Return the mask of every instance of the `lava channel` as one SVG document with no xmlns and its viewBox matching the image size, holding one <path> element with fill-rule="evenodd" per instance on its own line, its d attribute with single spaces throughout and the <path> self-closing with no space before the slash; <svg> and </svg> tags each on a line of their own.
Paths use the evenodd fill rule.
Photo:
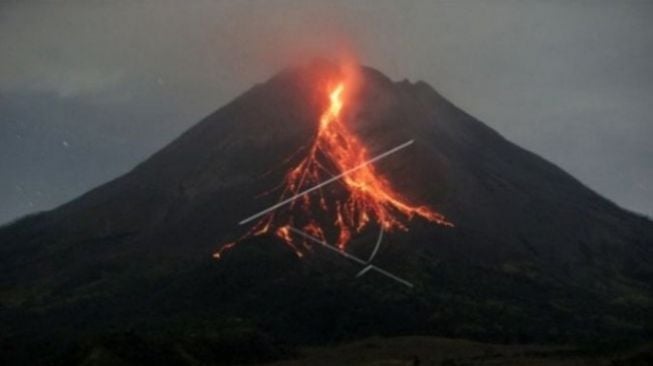
<svg viewBox="0 0 653 366">
<path fill-rule="evenodd" d="M 424 205 L 413 205 L 407 202 L 375 168 L 371 163 L 346 175 L 336 183 L 295 199 L 285 208 L 270 212 L 254 224 L 240 239 L 223 245 L 213 256 L 218 260 L 225 251 L 230 249 L 246 238 L 267 235 L 273 235 L 279 238 L 301 258 L 311 248 L 304 238 L 294 238 L 291 228 L 295 227 L 325 241 L 334 242 L 343 251 L 354 235 L 373 225 L 387 231 L 408 230 L 407 222 L 416 217 L 444 226 L 454 226 L 442 214 Z M 343 121 L 342 112 L 346 105 L 344 98 L 347 83 L 341 81 L 328 90 L 328 106 L 320 116 L 318 129 L 304 158 L 286 173 L 279 202 L 287 199 L 334 176 L 358 167 L 370 159 L 369 153 L 365 145 Z M 321 213 L 320 218 L 316 217 L 315 212 Z"/>
</svg>

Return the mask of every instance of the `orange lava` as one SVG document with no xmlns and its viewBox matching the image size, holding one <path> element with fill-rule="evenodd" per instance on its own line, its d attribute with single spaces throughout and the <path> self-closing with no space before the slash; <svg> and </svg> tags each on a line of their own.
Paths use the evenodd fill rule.
<svg viewBox="0 0 653 366">
<path fill-rule="evenodd" d="M 250 229 L 239 241 L 248 237 L 270 234 L 277 236 L 293 249 L 298 257 L 302 257 L 304 250 L 311 249 L 306 241 L 293 236 L 290 227 L 295 227 L 321 239 L 336 243 L 339 248 L 344 249 L 354 234 L 361 232 L 371 225 L 382 227 L 385 231 L 400 230 L 408 230 L 406 223 L 415 217 L 420 217 L 434 223 L 447 226 L 453 226 L 443 215 L 426 206 L 409 204 L 375 168 L 371 163 L 346 175 L 336 183 L 300 197 L 287 206 L 267 214 Z M 328 93 L 329 102 L 327 108 L 321 115 L 317 132 L 305 157 L 286 174 L 284 188 L 279 201 L 289 198 L 306 189 L 316 185 L 333 176 L 362 165 L 372 157 L 363 143 L 348 127 L 343 121 L 342 112 L 346 104 L 344 98 L 346 87 L 346 82 L 338 82 Z M 222 252 L 233 247 L 238 241 L 224 245 L 214 254 L 214 258 L 220 258 Z"/>
</svg>

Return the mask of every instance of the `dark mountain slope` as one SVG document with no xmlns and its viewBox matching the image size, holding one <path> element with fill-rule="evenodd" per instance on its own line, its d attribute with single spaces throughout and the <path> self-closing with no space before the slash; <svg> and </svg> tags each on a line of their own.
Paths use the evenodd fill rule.
<svg viewBox="0 0 653 366">
<path fill-rule="evenodd" d="M 219 329 L 251 329 L 290 342 L 319 342 L 377 334 L 430 334 L 463 336 L 497 340 L 576 341 L 606 339 L 646 339 L 653 328 L 653 223 L 607 201 L 549 162 L 518 147 L 450 103 L 425 83 L 393 82 L 374 69 L 362 68 L 362 89 L 345 111 L 354 128 L 375 154 L 413 137 L 416 145 L 378 164 L 380 171 L 411 201 L 429 204 L 445 214 L 457 227 L 448 229 L 415 219 L 409 232 L 388 234 L 376 263 L 412 281 L 416 288 L 406 289 L 373 273 L 354 281 L 358 267 L 320 248 L 301 261 L 272 236 L 247 240 L 216 263 L 210 256 L 216 248 L 244 233 L 237 221 L 273 203 L 276 197 L 256 195 L 278 185 L 297 156 L 293 154 L 310 140 L 325 102 L 321 84 L 340 75 L 336 66 L 319 61 L 305 67 L 290 69 L 257 86 L 209 116 L 132 171 L 55 210 L 25 218 L 0 230 L 0 314 L 9 347 L 21 347 L 24 339 L 71 340 L 126 331 L 184 340 L 187 334 L 207 334 Z M 363 237 L 353 242 L 350 250 L 365 257 L 373 238 Z"/>
</svg>

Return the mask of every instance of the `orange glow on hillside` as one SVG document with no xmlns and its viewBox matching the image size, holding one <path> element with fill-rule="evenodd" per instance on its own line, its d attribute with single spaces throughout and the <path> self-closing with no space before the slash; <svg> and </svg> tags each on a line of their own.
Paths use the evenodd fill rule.
<svg viewBox="0 0 653 366">
<path fill-rule="evenodd" d="M 294 238 L 289 228 L 293 226 L 324 240 L 335 243 L 339 248 L 344 249 L 353 236 L 371 226 L 382 227 L 385 231 L 400 230 L 408 230 L 407 222 L 417 216 L 440 225 L 453 226 L 443 215 L 426 206 L 409 204 L 375 168 L 371 163 L 343 177 L 334 187 L 324 187 L 317 191 L 300 197 L 286 207 L 270 213 L 265 216 L 253 226 L 241 240 L 247 237 L 271 234 L 277 236 L 293 249 L 299 257 L 303 256 L 303 251 L 311 249 L 304 239 Z M 371 158 L 366 146 L 348 127 L 342 117 L 342 112 L 346 105 L 347 85 L 344 80 L 332 85 L 328 92 L 328 105 L 320 116 L 318 129 L 311 145 L 304 158 L 286 174 L 284 188 L 279 201 L 286 199 L 331 177 L 361 165 Z M 230 243 L 223 246 L 213 257 L 219 258 L 223 251 L 233 247 L 234 243 Z"/>
</svg>

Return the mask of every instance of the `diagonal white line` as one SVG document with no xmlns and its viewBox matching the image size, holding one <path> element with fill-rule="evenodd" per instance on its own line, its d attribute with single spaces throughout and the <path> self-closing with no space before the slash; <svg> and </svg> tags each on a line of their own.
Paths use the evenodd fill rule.
<svg viewBox="0 0 653 366">
<path fill-rule="evenodd" d="M 370 265 L 372 270 L 374 270 L 381 274 L 382 274 L 410 288 L 414 287 L 412 283 L 393 274 L 374 265 Z"/>
<path fill-rule="evenodd" d="M 356 278 L 363 276 L 366 273 L 371 269 L 373 268 L 372 265 L 369 265 L 365 267 L 356 275 Z"/>
<path fill-rule="evenodd" d="M 362 265 L 366 265 L 367 263 L 361 259 L 338 248 L 332 245 L 301 230 L 297 229 L 293 227 L 289 227 L 290 230 L 303 237 L 322 245 L 327 248 L 341 255 Z"/>
<path fill-rule="evenodd" d="M 359 272 L 359 276 L 370 270 L 374 270 L 408 287 L 412 288 L 413 284 L 393 274 L 374 265 L 368 263 L 363 260 L 336 247 L 332 245 L 301 230 L 297 229 L 293 227 L 288 227 L 291 231 L 301 236 L 319 244 L 353 261 L 363 265 L 368 266 L 362 270 L 364 271 Z"/>
<path fill-rule="evenodd" d="M 382 159 L 414 143 L 414 140 L 410 140 L 372 158 L 361 164 L 344 172 L 303 191 L 297 194 L 255 214 L 239 222 L 239 226 L 251 221 L 272 211 L 289 203 L 298 198 L 322 187 L 338 180 L 349 174 L 366 166 L 372 163 Z"/>
</svg>

